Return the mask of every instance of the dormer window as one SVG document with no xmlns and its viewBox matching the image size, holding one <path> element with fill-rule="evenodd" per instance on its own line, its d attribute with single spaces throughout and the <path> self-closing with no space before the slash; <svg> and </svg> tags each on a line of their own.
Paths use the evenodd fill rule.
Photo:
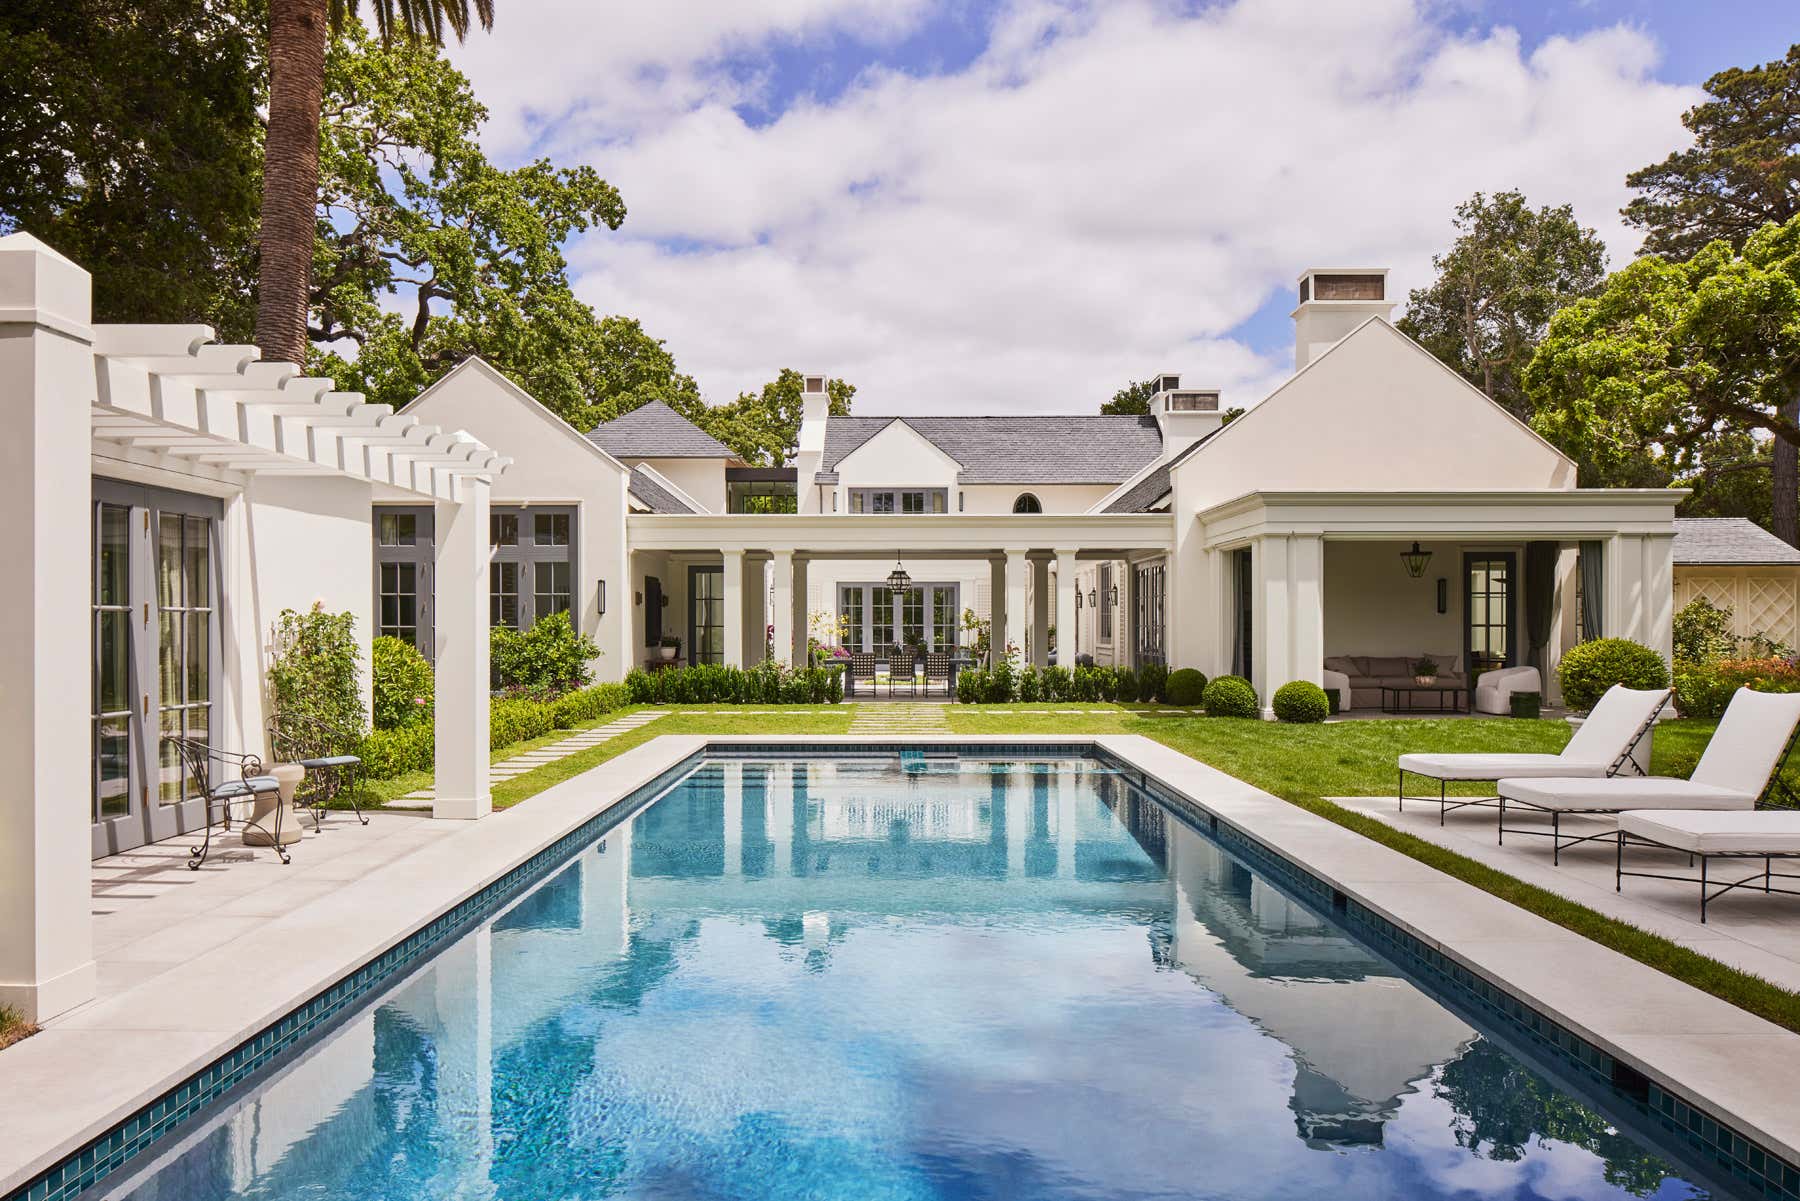
<svg viewBox="0 0 1800 1201">
<path fill-rule="evenodd" d="M 1013 503 L 1012 510 L 1013 514 L 1041 514 L 1043 510 L 1040 500 L 1034 494 L 1027 492 L 1019 495 Z"/>
</svg>

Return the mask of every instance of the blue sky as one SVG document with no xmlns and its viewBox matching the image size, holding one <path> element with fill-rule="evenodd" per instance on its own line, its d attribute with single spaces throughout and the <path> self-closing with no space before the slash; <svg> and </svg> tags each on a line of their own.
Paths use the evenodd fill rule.
<svg viewBox="0 0 1800 1201">
<path fill-rule="evenodd" d="M 1506 2 L 1415 0 L 1104 0 L 689 0 L 673 8 L 536 0 L 456 53 L 494 115 L 484 140 L 503 162 L 538 155 L 590 162 L 622 189 L 631 215 L 618 233 L 592 233 L 570 248 L 581 295 L 600 310 L 640 316 L 716 400 L 789 367 L 836 372 L 858 384 L 861 412 L 966 411 L 973 395 L 990 410 L 1088 409 L 1128 379 L 1167 369 L 1225 387 L 1235 403 L 1254 402 L 1291 368 L 1291 280 L 1307 265 L 1357 263 L 1392 267 L 1398 295 L 1428 278 L 1430 256 L 1448 240 L 1451 209 L 1471 192 L 1520 187 L 1535 203 L 1571 203 L 1623 261 L 1638 241 L 1618 220 L 1624 175 L 1681 145 L 1680 114 L 1714 70 L 1777 58 L 1800 28 L 1776 3 Z"/>
</svg>

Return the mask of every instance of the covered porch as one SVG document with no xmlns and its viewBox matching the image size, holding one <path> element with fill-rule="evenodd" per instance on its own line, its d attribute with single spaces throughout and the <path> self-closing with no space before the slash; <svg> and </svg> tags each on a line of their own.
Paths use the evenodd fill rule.
<svg viewBox="0 0 1800 1201">
<path fill-rule="evenodd" d="M 0 486 L 23 535 L 0 620 L 0 892 L 0 1003 L 42 1021 L 95 995 L 95 936 L 89 901 L 91 860 L 174 838 L 184 857 L 209 822 L 219 820 L 171 739 L 185 739 L 201 756 L 241 751 L 270 766 L 268 675 L 282 610 L 348 612 L 354 617 L 366 716 L 373 592 L 367 513 L 375 499 L 429 506 L 441 535 L 431 570 L 439 641 L 436 728 L 438 816 L 476 818 L 488 810 L 486 549 L 488 489 L 508 461 L 466 434 L 430 428 L 282 363 L 263 363 L 256 347 L 217 344 L 209 327 L 91 325 L 87 272 L 25 234 L 0 239 L 0 401 L 14 435 L 0 451 Z M 220 763 L 214 784 L 237 778 Z"/>
<path fill-rule="evenodd" d="M 972 635 L 962 623 L 965 610 L 989 624 L 994 649 L 1011 648 L 1024 662 L 1048 666 L 1054 648 L 1059 662 L 1073 664 L 1075 648 L 1063 633 L 1078 630 L 1088 601 L 1081 591 L 1099 564 L 1118 564 L 1121 579 L 1133 558 L 1168 554 L 1170 520 L 1167 514 L 1048 516 L 1038 515 L 873 514 L 665 515 L 633 514 L 628 519 L 632 641 L 646 663 L 659 656 L 653 645 L 666 636 L 681 640 L 681 660 L 749 667 L 769 657 L 786 664 L 805 664 L 810 638 L 861 655 L 886 656 L 894 647 L 924 655 L 970 656 Z M 908 578 L 898 595 L 887 582 L 896 569 Z"/>
<path fill-rule="evenodd" d="M 1565 649 L 1582 640 L 1615 636 L 1638 640 L 1668 658 L 1671 641 L 1673 510 L 1685 492 L 1659 489 L 1451 493 L 1254 493 L 1201 513 L 1195 521 L 1200 553 L 1187 565 L 1217 606 L 1184 641 L 1209 676 L 1227 671 L 1250 677 L 1267 709 L 1273 690 L 1294 679 L 1337 688 L 1345 711 L 1473 711 L 1477 683 L 1486 672 L 1529 667 L 1537 672 L 1491 678 L 1481 707 L 1504 713 L 1493 687 L 1538 690 L 1546 706 L 1559 704 L 1555 670 Z M 1438 678 L 1426 686 L 1414 679 L 1421 658 L 1435 663 Z"/>
</svg>

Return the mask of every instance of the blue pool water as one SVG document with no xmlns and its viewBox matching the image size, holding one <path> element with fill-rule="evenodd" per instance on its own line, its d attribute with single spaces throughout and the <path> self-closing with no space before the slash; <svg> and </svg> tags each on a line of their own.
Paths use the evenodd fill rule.
<svg viewBox="0 0 1800 1201">
<path fill-rule="evenodd" d="M 146 1201 L 264 1199 L 863 1198 L 1591 1198 L 1707 1196 L 1632 1134 L 1608 1099 L 1572 1096 L 1466 1024 L 1361 945 L 1094 761 L 920 763 L 873 758 L 805 762 L 711 760 L 483 925 L 460 938 L 292 1062 L 104 1195 Z"/>
</svg>

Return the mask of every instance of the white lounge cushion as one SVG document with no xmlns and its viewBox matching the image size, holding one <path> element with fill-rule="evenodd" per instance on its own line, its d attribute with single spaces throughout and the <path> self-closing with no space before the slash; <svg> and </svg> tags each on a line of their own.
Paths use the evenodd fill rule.
<svg viewBox="0 0 1800 1201">
<path fill-rule="evenodd" d="M 1620 831 L 1681 850 L 1701 854 L 1800 854 L 1800 811 L 1776 810 L 1719 812 L 1711 811 L 1679 810 L 1651 813 L 1625 812 L 1619 816 Z"/>
<path fill-rule="evenodd" d="M 1400 770 L 1442 780 L 1490 781 L 1510 777 L 1552 776 L 1563 777 L 1604 776 L 1611 765 L 1611 761 L 1576 762 L 1551 753 L 1408 753 L 1399 756 L 1398 765 Z"/>
<path fill-rule="evenodd" d="M 1751 810 L 1756 802 L 1756 793 L 1668 777 L 1619 777 L 1603 778 L 1503 778 L 1496 786 L 1500 795 L 1541 809 L 1568 812 L 1617 812 L 1629 810 Z"/>
<path fill-rule="evenodd" d="M 1588 717 L 1559 754 L 1525 753 L 1406 753 L 1398 758 L 1399 769 L 1442 780 L 1495 780 L 1509 776 L 1603 776 L 1668 699 L 1668 689 L 1633 690 L 1614 685 L 1603 695 Z"/>
</svg>

